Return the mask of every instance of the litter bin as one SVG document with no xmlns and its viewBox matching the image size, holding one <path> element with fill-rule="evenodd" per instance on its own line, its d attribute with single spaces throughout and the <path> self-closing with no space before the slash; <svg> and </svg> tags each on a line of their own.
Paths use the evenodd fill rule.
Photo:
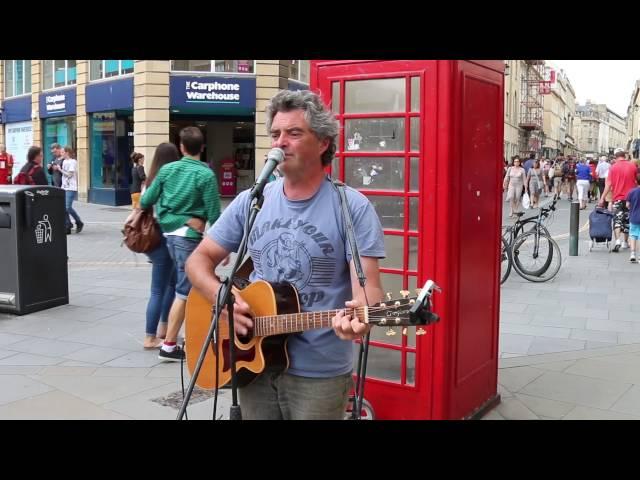
<svg viewBox="0 0 640 480">
<path fill-rule="evenodd" d="M 65 220 L 65 206 L 64 189 L 48 186 L 31 186 L 9 185 L 0 187 L 0 312 L 14 313 L 20 315 L 69 303 L 68 287 L 67 248 Z"/>
</svg>

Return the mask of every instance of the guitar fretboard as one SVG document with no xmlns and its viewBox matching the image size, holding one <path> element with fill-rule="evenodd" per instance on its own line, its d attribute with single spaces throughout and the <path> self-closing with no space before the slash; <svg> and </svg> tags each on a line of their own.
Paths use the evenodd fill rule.
<svg viewBox="0 0 640 480">
<path fill-rule="evenodd" d="M 309 312 L 257 317 L 254 318 L 254 336 L 267 336 L 299 332 L 308 330 L 324 328 L 332 328 L 332 319 L 339 311 L 344 310 L 346 314 L 353 315 L 353 309 L 338 309 L 333 310 L 314 312 Z M 365 320 L 365 311 L 364 307 L 356 308 L 356 313 L 361 322 Z"/>
</svg>

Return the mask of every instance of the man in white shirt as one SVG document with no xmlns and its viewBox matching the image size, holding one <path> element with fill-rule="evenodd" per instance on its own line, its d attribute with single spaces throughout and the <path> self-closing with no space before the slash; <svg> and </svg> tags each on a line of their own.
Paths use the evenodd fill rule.
<svg viewBox="0 0 640 480">
<path fill-rule="evenodd" d="M 611 166 L 606 156 L 601 156 L 598 164 L 596 168 L 596 174 L 598 178 L 598 182 L 599 196 L 604 192 L 606 177 L 607 178 L 609 170 Z"/>
<path fill-rule="evenodd" d="M 76 196 L 78 187 L 77 182 L 77 177 L 78 163 L 74 156 L 73 149 L 68 146 L 64 148 L 64 159 L 61 166 L 54 165 L 53 169 L 61 172 L 62 178 L 61 186 L 65 191 L 65 202 L 66 214 L 65 218 L 66 228 L 66 233 L 71 234 L 72 223 L 69 218 L 70 215 L 75 221 L 77 234 L 81 232 L 84 226 L 78 214 L 73 208 L 73 202 Z"/>
</svg>

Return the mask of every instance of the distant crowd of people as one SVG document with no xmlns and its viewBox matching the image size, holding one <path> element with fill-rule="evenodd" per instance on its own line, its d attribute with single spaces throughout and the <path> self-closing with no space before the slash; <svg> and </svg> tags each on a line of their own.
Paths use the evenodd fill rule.
<svg viewBox="0 0 640 480">
<path fill-rule="evenodd" d="M 621 249 L 630 249 L 630 262 L 636 263 L 636 243 L 640 234 L 640 189 L 637 185 L 640 181 L 640 165 L 629 157 L 629 153 L 617 148 L 613 156 L 600 156 L 598 160 L 574 155 L 559 155 L 554 159 L 536 157 L 535 153 L 531 153 L 523 165 L 519 155 L 512 156 L 510 161 L 504 160 L 503 185 L 510 208 L 509 215 L 510 219 L 523 210 L 522 197 L 528 193 L 532 208 L 539 207 L 541 195 L 560 198 L 564 197 L 572 203 L 576 191 L 581 210 L 585 209 L 588 203 L 596 202 L 598 207 L 608 208 L 614 215 L 613 225 L 615 237 L 615 243 L 612 251 L 617 252 Z"/>
</svg>

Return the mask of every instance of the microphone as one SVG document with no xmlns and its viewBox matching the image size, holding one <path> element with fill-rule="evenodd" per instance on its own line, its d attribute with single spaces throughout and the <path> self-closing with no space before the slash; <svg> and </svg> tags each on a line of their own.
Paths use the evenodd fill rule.
<svg viewBox="0 0 640 480">
<path fill-rule="evenodd" d="M 268 182 L 270 176 L 278 165 L 284 161 L 285 153 L 281 148 L 272 148 L 269 152 L 264 166 L 250 193 L 251 198 L 255 198 L 262 195 L 265 186 Z"/>
</svg>

